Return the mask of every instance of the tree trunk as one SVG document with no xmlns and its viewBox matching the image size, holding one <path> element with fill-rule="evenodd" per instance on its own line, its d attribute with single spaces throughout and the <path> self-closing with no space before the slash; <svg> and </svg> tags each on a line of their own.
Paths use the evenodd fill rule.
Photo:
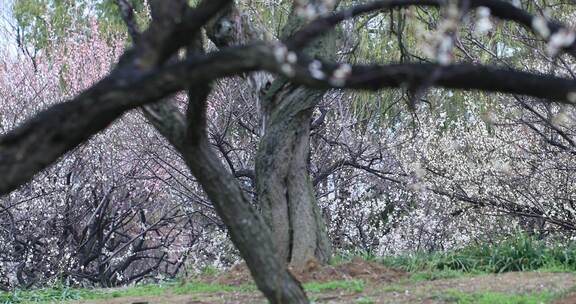
<svg viewBox="0 0 576 304">
<path fill-rule="evenodd" d="M 233 242 L 246 262 L 257 285 L 271 303 L 308 303 L 307 297 L 299 283 L 290 273 L 282 262 L 277 257 L 271 232 L 259 214 L 252 206 L 235 179 L 221 164 L 210 147 L 207 139 L 201 144 L 186 150 L 183 154 L 189 167 L 202 186 L 215 207 L 217 212 L 227 226 Z"/>
<path fill-rule="evenodd" d="M 265 219 L 272 230 L 280 258 L 296 269 L 304 267 L 308 261 L 315 260 L 321 263 L 325 263 L 330 259 L 331 248 L 321 212 L 316 201 L 309 175 L 307 166 L 309 153 L 310 124 L 314 107 L 322 97 L 323 92 L 310 90 L 284 83 L 278 90 L 264 100 L 267 120 L 265 131 L 258 150 L 256 160 L 256 174 L 258 199 Z"/>
<path fill-rule="evenodd" d="M 186 118 L 182 116 L 177 108 L 165 103 L 147 107 L 145 112 L 148 119 L 176 148 L 181 154 L 187 165 L 213 204 L 217 213 L 226 225 L 234 244 L 245 261 L 257 286 L 264 294 L 271 303 L 305 303 L 309 302 L 301 285 L 288 270 L 285 264 L 278 257 L 271 231 L 260 214 L 253 206 L 233 175 L 226 170 L 211 147 L 206 134 L 205 109 L 205 98 L 200 92 L 205 88 L 194 88 L 195 96 L 190 95 L 188 114 Z"/>
<path fill-rule="evenodd" d="M 296 269 L 302 269 L 310 260 L 324 264 L 331 258 L 331 244 L 320 208 L 314 194 L 313 187 L 309 174 L 308 163 L 310 148 L 310 128 L 313 111 L 321 100 L 326 91 L 314 90 L 290 84 L 280 77 L 273 82 L 262 101 L 262 107 L 265 126 L 265 131 L 256 155 L 256 183 L 259 202 L 265 219 L 271 228 L 280 258 Z M 333 59 L 336 50 L 334 33 L 329 33 L 318 39 L 305 49 L 304 53 L 313 58 Z M 295 6 L 283 30 L 282 37 L 288 37 L 308 22 L 295 13 Z M 311 5 L 323 5 L 315 0 L 310 0 Z"/>
<path fill-rule="evenodd" d="M 262 112 L 264 133 L 256 156 L 256 188 L 263 216 L 272 232 L 280 258 L 291 266 L 297 269 L 304 267 L 308 261 L 315 261 L 324 264 L 329 260 L 331 253 L 331 245 L 320 209 L 316 200 L 308 172 L 310 126 L 313 110 L 322 98 L 324 91 L 312 90 L 290 84 L 281 78 L 275 79 L 264 97 L 260 96 L 261 89 L 268 87 L 266 83 L 272 81 L 271 77 L 264 77 L 260 74 L 252 74 L 247 77 Z M 219 47 L 245 44 L 247 41 L 269 39 L 263 30 L 232 5 L 209 23 L 206 27 L 208 36 Z M 305 52 L 308 56 L 329 58 L 334 56 L 335 48 L 335 37 L 331 34 L 325 36 L 313 43 Z M 308 22 L 292 11 L 281 35 L 286 38 Z M 310 3 L 318 5 L 315 0 Z"/>
</svg>

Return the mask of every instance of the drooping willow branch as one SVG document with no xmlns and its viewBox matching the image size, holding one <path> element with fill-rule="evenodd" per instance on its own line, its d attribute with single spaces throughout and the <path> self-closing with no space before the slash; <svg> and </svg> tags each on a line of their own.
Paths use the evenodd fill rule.
<svg viewBox="0 0 576 304">
<path fill-rule="evenodd" d="M 328 31 L 343 21 L 358 16 L 378 11 L 387 10 L 411 6 L 426 6 L 439 7 L 447 5 L 448 1 L 442 0 L 379 0 L 365 4 L 359 5 L 317 18 L 289 38 L 285 43 L 288 48 L 292 50 L 297 50 L 305 46 L 314 39 Z M 460 5 L 465 4 L 466 8 L 471 9 L 481 7 L 486 7 L 490 9 L 491 15 L 500 19 L 515 22 L 523 26 L 534 33 L 539 35 L 537 27 L 535 29 L 535 22 L 539 17 L 533 15 L 517 7 L 510 3 L 499 0 L 476 0 L 472 1 L 464 0 L 459 0 Z M 567 29 L 569 28 L 556 21 L 545 21 L 544 25 L 550 33 L 547 38 L 546 36 L 547 41 L 556 33 L 562 29 Z M 576 58 L 576 40 L 562 49 Z"/>
</svg>

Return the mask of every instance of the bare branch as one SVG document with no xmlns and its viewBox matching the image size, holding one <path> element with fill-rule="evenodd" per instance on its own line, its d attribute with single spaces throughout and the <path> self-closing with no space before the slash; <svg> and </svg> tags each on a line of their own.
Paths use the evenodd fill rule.
<svg viewBox="0 0 576 304">
<path fill-rule="evenodd" d="M 131 4 L 126 0 L 114 0 L 119 9 L 122 17 L 128 29 L 129 34 L 135 44 L 138 43 L 141 34 L 138 28 L 138 26 L 134 17 L 134 10 Z"/>
</svg>

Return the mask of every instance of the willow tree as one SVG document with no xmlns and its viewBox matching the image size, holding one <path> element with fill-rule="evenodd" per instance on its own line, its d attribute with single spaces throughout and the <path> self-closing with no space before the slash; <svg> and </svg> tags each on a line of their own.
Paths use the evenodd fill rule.
<svg viewBox="0 0 576 304">
<path fill-rule="evenodd" d="M 328 32 L 341 22 L 356 16 L 410 6 L 445 8 L 446 1 L 381 0 L 330 13 L 330 8 L 322 3 L 296 1 L 282 35 L 277 42 L 261 38 L 226 40 L 226 34 L 243 32 L 237 29 L 242 20 L 223 17 L 230 16 L 231 0 L 205 0 L 192 7 L 184 0 L 150 0 L 152 19 L 145 31 L 140 32 L 130 17 L 130 4 L 119 1 L 133 36 L 134 45 L 127 49 L 109 75 L 72 99 L 37 113 L 26 122 L 0 138 L 0 193 L 5 194 L 14 190 L 69 151 L 104 129 L 127 111 L 142 107 L 146 116 L 179 152 L 214 205 L 216 211 L 228 228 L 233 242 L 248 265 L 258 287 L 272 303 L 308 303 L 307 297 L 288 269 L 289 262 L 299 263 L 313 257 L 325 260 L 329 254 L 318 210 L 311 193 L 306 168 L 311 113 L 324 91 L 331 88 L 369 90 L 404 88 L 412 95 L 411 102 L 417 102 L 427 88 L 432 87 L 505 93 L 532 96 L 547 102 L 576 103 L 576 80 L 482 65 L 450 62 L 448 54 L 452 45 L 450 28 L 438 45 L 437 63 L 412 62 L 393 64 L 353 65 L 333 62 L 333 46 Z M 264 71 L 276 76 L 268 87 L 256 80 L 254 87 L 265 89 L 260 99 L 264 116 L 264 134 L 257 158 L 258 191 L 262 213 L 254 207 L 232 174 L 223 166 L 210 145 L 206 130 L 207 98 L 216 79 Z M 454 27 L 471 10 L 481 7 L 489 10 L 494 17 L 520 24 L 547 42 L 550 48 L 576 58 L 575 32 L 560 24 L 529 13 L 503 0 L 450 1 L 446 26 Z M 185 112 L 168 101 L 170 95 L 184 90 L 189 95 Z M 205 54 L 202 34 L 204 27 L 221 49 Z"/>
</svg>

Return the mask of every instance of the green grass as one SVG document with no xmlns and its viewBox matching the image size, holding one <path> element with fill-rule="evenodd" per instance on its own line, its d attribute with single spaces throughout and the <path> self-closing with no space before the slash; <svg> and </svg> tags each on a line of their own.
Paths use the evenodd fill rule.
<svg viewBox="0 0 576 304">
<path fill-rule="evenodd" d="M 485 272 L 467 272 L 456 270 L 451 270 L 446 270 L 423 271 L 412 273 L 406 281 L 414 283 L 415 282 L 429 281 L 443 279 L 452 279 L 456 278 L 469 277 L 478 275 L 485 274 Z"/>
<path fill-rule="evenodd" d="M 355 301 L 355 304 L 372 304 L 375 302 L 369 298 L 365 297 L 363 297 Z"/>
<path fill-rule="evenodd" d="M 183 283 L 171 282 L 162 284 L 157 284 L 139 285 L 115 289 L 92 289 L 52 288 L 29 290 L 17 290 L 10 293 L 4 292 L 0 292 L 0 304 L 33 303 L 59 303 L 76 300 L 91 300 L 106 299 L 126 297 L 133 297 L 160 296 L 170 294 L 178 295 L 208 293 L 221 292 L 257 292 L 256 286 L 252 284 L 239 286 L 235 286 L 194 282 Z M 330 290 L 340 289 L 357 292 L 362 292 L 364 289 L 364 281 L 352 280 L 350 281 L 314 282 L 303 284 L 306 292 L 317 293 Z"/>
<path fill-rule="evenodd" d="M 181 295 L 188 294 L 201 293 L 224 292 L 252 292 L 257 290 L 256 286 L 251 284 L 249 285 L 234 286 L 217 284 L 195 283 L 190 283 L 174 287 L 170 291 L 174 294 Z"/>
<path fill-rule="evenodd" d="M 472 293 L 465 293 L 454 290 L 448 290 L 441 292 L 443 293 L 434 296 L 435 299 L 442 300 L 450 303 L 467 304 L 537 304 L 550 302 L 558 297 L 558 295 L 551 293 L 542 293 L 527 295 L 509 294 L 494 292 Z"/>
<path fill-rule="evenodd" d="M 513 237 L 494 244 L 478 245 L 471 246 L 455 251 L 443 253 L 419 253 L 381 258 L 382 263 L 391 267 L 399 268 L 411 272 L 434 272 L 451 270 L 472 273 L 499 273 L 511 271 L 533 271 L 537 270 L 561 272 L 571 272 L 576 271 L 576 245 L 557 246 L 549 247 L 544 242 L 536 240 L 523 234 Z"/>
<path fill-rule="evenodd" d="M 369 260 L 377 260 L 388 266 L 405 270 L 411 273 L 410 277 L 402 281 L 400 285 L 389 285 L 384 291 L 404 290 L 401 284 L 443 279 L 447 279 L 471 276 L 481 274 L 515 271 L 576 272 L 576 245 L 556 246 L 549 247 L 541 241 L 535 240 L 522 234 L 491 245 L 477 245 L 450 252 L 440 253 L 420 253 L 390 257 L 378 258 L 368 254 L 362 254 L 362 258 Z M 161 284 L 141 285 L 115 289 L 75 289 L 59 286 L 52 288 L 25 291 L 19 290 L 10 293 L 0 292 L 0 303 L 60 303 L 71 300 L 90 300 L 137 296 L 160 296 L 168 294 L 184 294 L 226 292 L 257 292 L 255 285 L 233 286 L 192 282 L 169 282 Z M 552 295 L 542 294 L 533 296 L 509 295 L 494 293 L 485 293 L 468 295 L 453 292 L 439 296 L 451 296 L 456 303 L 538 303 Z M 314 282 L 303 284 L 306 292 L 317 293 L 330 290 L 341 289 L 356 292 L 362 292 L 365 286 L 364 281 L 352 281 Z M 330 263 L 339 264 L 352 260 L 355 255 L 337 255 Z M 208 267 L 201 272 L 206 276 L 217 275 L 217 269 Z"/>
<path fill-rule="evenodd" d="M 359 280 L 351 280 L 347 281 L 342 281 L 320 282 L 312 282 L 303 284 L 305 290 L 308 292 L 324 292 L 322 291 L 341 289 L 356 292 L 362 292 L 365 285 L 363 281 Z"/>
<path fill-rule="evenodd" d="M 406 291 L 407 289 L 408 288 L 404 285 L 398 284 L 389 284 L 385 286 L 382 289 L 383 292 L 392 292 L 401 293 Z"/>
<path fill-rule="evenodd" d="M 175 294 L 179 295 L 186 294 L 204 293 L 219 292 L 246 292 L 255 291 L 256 287 L 252 285 L 240 286 L 233 286 L 192 282 L 186 283 L 168 282 L 170 283 L 159 284 L 139 285 L 116 289 L 83 289 L 61 288 L 38 289 L 26 291 L 18 290 L 10 293 L 4 292 L 0 292 L 0 304 L 25 303 L 58 303 L 75 300 L 90 300 L 140 296 L 160 296 L 168 294 Z"/>
</svg>

